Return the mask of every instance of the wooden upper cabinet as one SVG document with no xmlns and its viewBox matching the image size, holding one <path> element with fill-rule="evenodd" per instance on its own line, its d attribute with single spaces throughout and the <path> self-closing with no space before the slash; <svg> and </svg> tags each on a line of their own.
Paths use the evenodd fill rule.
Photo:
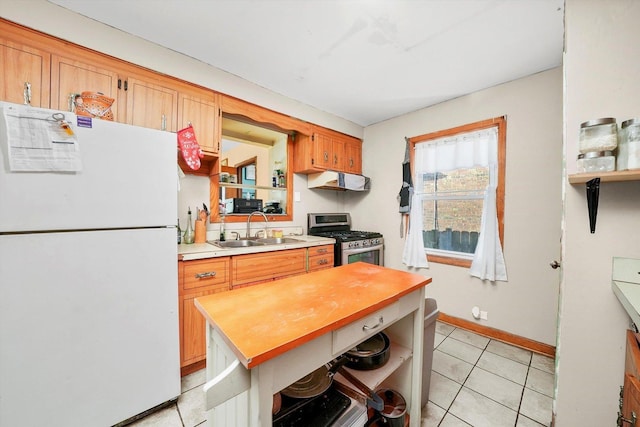
<svg viewBox="0 0 640 427">
<path fill-rule="evenodd" d="M 362 169 L 361 150 L 361 142 L 359 139 L 328 130 L 322 130 L 316 129 L 311 136 L 301 135 L 297 138 L 294 148 L 295 153 L 294 158 L 294 172 L 299 173 L 309 173 L 320 172 L 326 170 L 332 170 L 360 174 Z"/>
<path fill-rule="evenodd" d="M 71 102 L 74 95 L 87 91 L 94 92 L 99 92 L 115 100 L 111 107 L 115 120 L 119 120 L 118 111 L 118 73 L 112 69 L 109 69 L 91 64 L 91 59 L 83 61 L 60 56 L 52 55 L 51 90 L 51 108 L 60 110 L 73 111 L 73 105 Z"/>
<path fill-rule="evenodd" d="M 334 150 L 332 138 L 328 135 L 316 132 L 312 136 L 312 140 L 314 155 L 313 163 L 316 168 L 327 169 L 333 169 L 334 159 L 333 154 Z"/>
<path fill-rule="evenodd" d="M 126 92 L 126 123 L 138 126 L 174 132 L 177 131 L 177 119 L 178 91 L 166 85 L 154 82 L 147 81 L 130 77 L 123 81 L 123 87 Z"/>
<path fill-rule="evenodd" d="M 362 141 L 355 139 L 345 141 L 344 158 L 344 162 L 343 167 L 345 172 L 357 174 L 362 174 Z"/>
<path fill-rule="evenodd" d="M 22 104 L 27 103 L 26 85 L 30 85 L 30 106 L 49 108 L 50 84 L 50 74 L 51 56 L 48 52 L 0 38 L 0 72 L 2 76 L 0 86 L 0 100 Z"/>
<path fill-rule="evenodd" d="M 180 129 L 187 127 L 190 123 L 193 127 L 197 141 L 205 154 L 217 155 L 220 147 L 221 133 L 221 115 L 218 98 L 218 95 L 211 91 L 202 90 L 201 94 L 181 93 L 178 94 L 178 121 Z"/>
</svg>

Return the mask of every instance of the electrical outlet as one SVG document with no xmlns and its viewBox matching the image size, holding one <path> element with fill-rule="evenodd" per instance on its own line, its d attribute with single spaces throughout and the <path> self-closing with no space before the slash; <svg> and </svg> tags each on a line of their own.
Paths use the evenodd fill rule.
<svg viewBox="0 0 640 427">
<path fill-rule="evenodd" d="M 480 319 L 483 320 L 487 320 L 488 318 L 488 312 L 486 311 L 480 311 Z"/>
</svg>

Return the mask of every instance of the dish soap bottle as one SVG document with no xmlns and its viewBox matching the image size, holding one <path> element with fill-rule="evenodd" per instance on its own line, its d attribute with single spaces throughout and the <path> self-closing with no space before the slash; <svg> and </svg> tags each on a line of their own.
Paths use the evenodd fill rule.
<svg viewBox="0 0 640 427">
<path fill-rule="evenodd" d="M 192 225 L 191 213 L 190 206 L 188 210 L 187 221 L 187 225 L 186 230 L 184 234 L 184 243 L 186 244 L 190 244 L 194 243 L 195 234 Z"/>
<path fill-rule="evenodd" d="M 222 242 L 226 240 L 225 231 L 225 218 L 226 210 L 223 204 L 221 202 L 219 206 L 220 220 L 220 224 L 219 241 Z"/>
</svg>

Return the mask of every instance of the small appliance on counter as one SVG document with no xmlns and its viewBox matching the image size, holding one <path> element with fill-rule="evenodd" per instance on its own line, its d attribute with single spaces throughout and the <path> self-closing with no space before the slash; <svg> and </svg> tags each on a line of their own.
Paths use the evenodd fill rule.
<svg viewBox="0 0 640 427">
<path fill-rule="evenodd" d="M 275 214 L 282 214 L 283 212 L 283 208 L 279 206 L 281 205 L 279 201 L 267 201 L 263 210 L 264 213 Z"/>
<path fill-rule="evenodd" d="M 250 213 L 256 211 L 262 211 L 263 207 L 263 201 L 259 199 L 229 198 L 230 199 L 225 199 L 225 208 L 227 213 L 243 214 Z"/>
</svg>

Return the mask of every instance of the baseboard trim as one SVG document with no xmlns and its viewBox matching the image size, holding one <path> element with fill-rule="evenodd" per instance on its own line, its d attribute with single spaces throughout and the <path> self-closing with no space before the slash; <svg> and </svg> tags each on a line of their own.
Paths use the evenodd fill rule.
<svg viewBox="0 0 640 427">
<path fill-rule="evenodd" d="M 438 320 L 445 323 L 471 331 L 489 338 L 494 339 L 537 353 L 554 358 L 555 358 L 556 347 L 493 328 L 477 324 L 471 321 L 459 318 L 440 312 L 438 316 Z"/>
<path fill-rule="evenodd" d="M 181 367 L 181 377 L 183 377 L 197 371 L 205 368 L 206 366 L 206 359 L 199 361 L 192 364 Z"/>
</svg>

